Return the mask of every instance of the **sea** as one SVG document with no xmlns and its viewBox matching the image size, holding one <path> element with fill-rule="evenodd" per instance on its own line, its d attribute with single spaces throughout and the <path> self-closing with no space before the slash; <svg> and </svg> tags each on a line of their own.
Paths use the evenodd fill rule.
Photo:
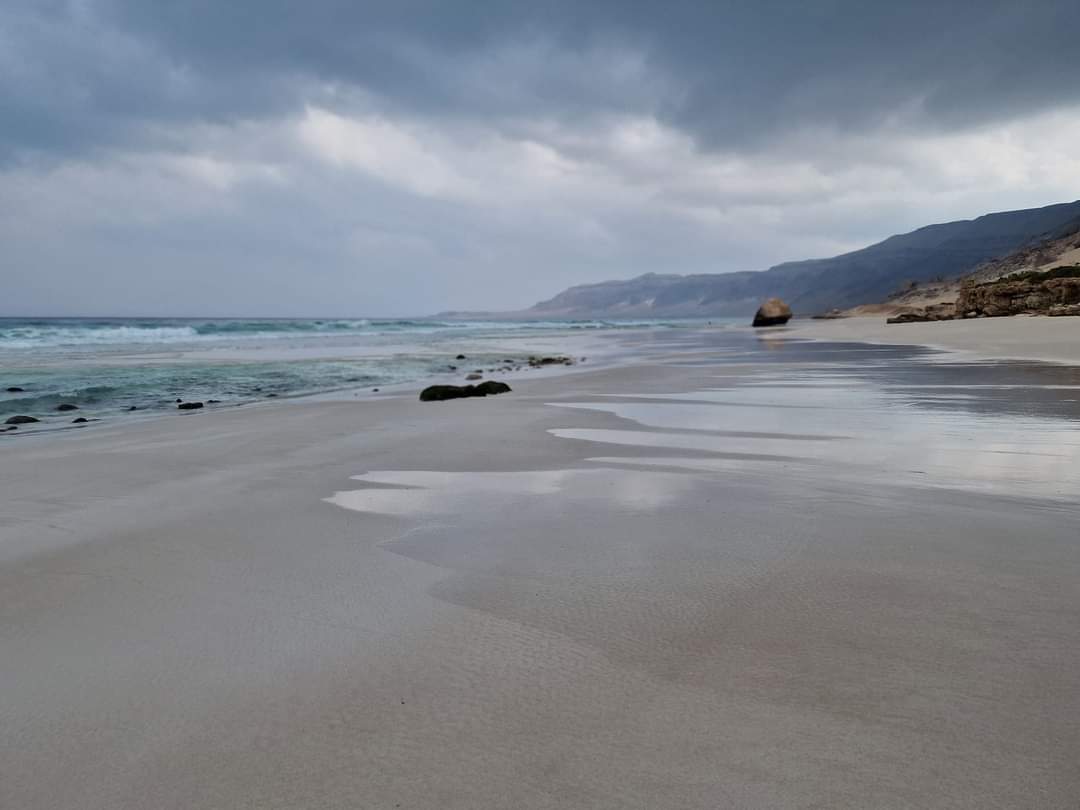
<svg viewBox="0 0 1080 810">
<path fill-rule="evenodd" d="M 704 322 L 673 320 L 600 320 L 468 321 L 428 319 L 330 319 L 54 318 L 0 318 L 0 422 L 17 413 L 42 419 L 33 429 L 71 424 L 73 418 L 115 420 L 177 409 L 177 401 L 201 401 L 220 408 L 267 400 L 350 390 L 367 392 L 408 383 L 459 381 L 468 372 L 526 365 L 530 356 L 555 353 L 579 357 L 610 351 L 611 341 L 596 340 L 603 333 L 633 329 L 670 329 Z M 78 412 L 57 412 L 61 404 L 76 405 Z"/>
</svg>

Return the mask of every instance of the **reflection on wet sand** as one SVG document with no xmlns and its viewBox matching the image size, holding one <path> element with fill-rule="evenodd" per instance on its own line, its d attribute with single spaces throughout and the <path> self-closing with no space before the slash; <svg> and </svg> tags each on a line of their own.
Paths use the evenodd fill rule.
<svg viewBox="0 0 1080 810">
<path fill-rule="evenodd" d="M 513 694 L 495 713 L 511 742 L 530 749 L 581 754 L 593 779 L 600 761 L 632 789 L 621 805 L 634 805 L 649 785 L 661 785 L 651 806 L 720 806 L 732 785 L 755 807 L 805 806 L 809 788 L 819 806 L 864 806 L 869 795 L 881 806 L 1020 806 L 1035 782 L 1053 807 L 1075 794 L 1077 610 L 1078 418 L 1068 383 L 1044 372 L 962 368 L 950 383 L 946 364 L 906 350 L 778 343 L 766 354 L 738 337 L 710 358 L 704 349 L 674 374 L 666 361 L 620 385 L 596 385 L 545 408 L 546 442 L 558 446 L 558 468 L 502 472 L 403 470 L 370 472 L 328 500 L 355 513 L 389 515 L 379 551 L 438 567 L 425 594 L 466 616 L 471 630 L 461 646 L 469 667 L 459 690 L 471 697 L 488 676 Z M 700 796 L 672 801 L 688 785 L 703 785 Z M 686 347 L 712 338 L 679 336 Z M 673 347 L 659 344 L 655 356 L 667 358 Z"/>
</svg>

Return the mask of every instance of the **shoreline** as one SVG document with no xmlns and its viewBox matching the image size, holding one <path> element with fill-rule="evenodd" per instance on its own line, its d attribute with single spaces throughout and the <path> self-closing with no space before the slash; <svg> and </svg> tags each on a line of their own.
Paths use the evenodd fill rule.
<svg viewBox="0 0 1080 810">
<path fill-rule="evenodd" d="M 190 418 L 213 413 L 307 400 L 344 399 L 352 401 L 390 395 L 418 394 L 423 387 L 435 384 L 464 384 L 474 365 L 503 367 L 503 356 L 513 357 L 515 366 L 508 371 L 484 371 L 484 378 L 512 381 L 576 372 L 587 364 L 589 368 L 604 368 L 621 363 L 626 353 L 614 333 L 582 335 L 569 333 L 561 335 L 505 336 L 484 342 L 473 338 L 456 342 L 453 349 L 436 352 L 430 350 L 407 358 L 425 357 L 430 364 L 440 361 L 447 365 L 461 365 L 461 369 L 421 372 L 415 378 L 389 382 L 371 381 L 315 390 L 286 391 L 279 393 L 248 393 L 246 398 L 207 402 L 225 394 L 213 391 L 207 396 L 183 397 L 185 401 L 205 401 L 208 407 L 178 414 L 172 406 L 141 405 L 134 413 L 123 407 L 111 411 L 83 403 L 79 410 L 60 414 L 29 408 L 17 412 L 40 418 L 42 422 L 21 426 L 19 430 L 3 432 L 3 419 L 16 412 L 5 413 L 0 419 L 0 437 L 37 436 L 99 427 L 105 424 L 132 424 L 154 419 L 181 416 Z M 256 352 L 264 362 L 288 363 L 321 362 L 348 362 L 385 351 L 385 347 L 362 346 L 342 347 L 332 343 L 305 347 L 298 352 L 295 347 L 271 347 Z M 172 362 L 179 368 L 186 366 L 195 369 L 234 365 L 256 355 L 199 351 L 176 351 L 171 354 Z M 134 353 L 82 357 L 72 368 L 104 366 L 137 368 L 148 361 L 160 361 L 160 354 Z M 568 356 L 574 361 L 571 365 L 529 366 L 530 356 Z M 375 354 L 377 358 L 392 366 L 398 355 Z M 89 423 L 72 424 L 71 419 L 80 416 L 90 417 Z M 457 361 L 454 353 L 469 352 L 469 360 Z M 12 380 L 22 382 L 18 374 L 10 374 Z M 79 401 L 78 397 L 64 397 L 64 401 Z M 634 331 L 649 332 L 651 327 L 643 327 Z M 204 365 L 199 363 L 211 359 L 215 362 Z"/>
</svg>

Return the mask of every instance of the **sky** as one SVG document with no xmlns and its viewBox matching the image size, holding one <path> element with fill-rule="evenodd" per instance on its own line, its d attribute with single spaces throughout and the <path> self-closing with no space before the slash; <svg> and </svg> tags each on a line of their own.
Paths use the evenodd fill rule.
<svg viewBox="0 0 1080 810">
<path fill-rule="evenodd" d="M 781 261 L 835 255 L 929 223 L 1080 198 L 1080 4 L 1074 0 L 914 2 L 640 2 L 636 0 L 473 1 L 237 0 L 4 0 L 0 5 L 0 315 L 407 316 L 448 310 L 521 308 L 574 284 L 653 273 L 693 273 L 764 269 Z"/>
</svg>

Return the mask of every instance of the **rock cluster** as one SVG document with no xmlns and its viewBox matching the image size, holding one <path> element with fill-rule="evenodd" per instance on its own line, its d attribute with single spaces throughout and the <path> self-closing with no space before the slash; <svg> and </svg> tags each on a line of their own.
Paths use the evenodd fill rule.
<svg viewBox="0 0 1080 810">
<path fill-rule="evenodd" d="M 966 284 L 961 288 L 955 304 L 937 304 L 921 308 L 906 308 L 887 320 L 887 324 L 983 317 L 997 317 L 1024 314 L 1036 314 L 1052 316 L 1080 315 L 1080 266 L 1056 268 L 1045 272 L 1025 272 L 989 282 Z"/>
<path fill-rule="evenodd" d="M 1044 274 L 1023 274 L 994 282 L 967 286 L 961 289 L 956 304 L 956 311 L 959 317 L 994 317 L 1028 313 L 1051 315 L 1080 315 L 1080 267 L 1076 267 L 1076 276 L 1061 274 L 1054 277 L 1054 271 Z"/>
<path fill-rule="evenodd" d="M 438 401 L 461 398 L 480 397 L 510 392 L 511 388 L 505 383 L 494 381 L 487 381 L 476 385 L 457 386 L 453 385 L 436 385 L 427 387 L 421 392 L 419 397 L 420 401 Z"/>
<path fill-rule="evenodd" d="M 529 366 L 534 368 L 552 365 L 573 365 L 575 361 L 573 358 L 565 356 L 543 357 L 530 356 L 528 360 Z"/>
<path fill-rule="evenodd" d="M 756 312 L 752 325 L 756 327 L 783 325 L 787 323 L 792 316 L 792 311 L 786 303 L 778 298 L 770 298 L 763 303 Z"/>
<path fill-rule="evenodd" d="M 928 306 L 924 308 L 906 307 L 897 312 L 894 316 L 887 319 L 887 323 L 891 324 L 898 323 L 923 322 L 947 320 L 953 320 L 956 316 L 956 309 L 953 303 L 943 303 Z"/>
</svg>

